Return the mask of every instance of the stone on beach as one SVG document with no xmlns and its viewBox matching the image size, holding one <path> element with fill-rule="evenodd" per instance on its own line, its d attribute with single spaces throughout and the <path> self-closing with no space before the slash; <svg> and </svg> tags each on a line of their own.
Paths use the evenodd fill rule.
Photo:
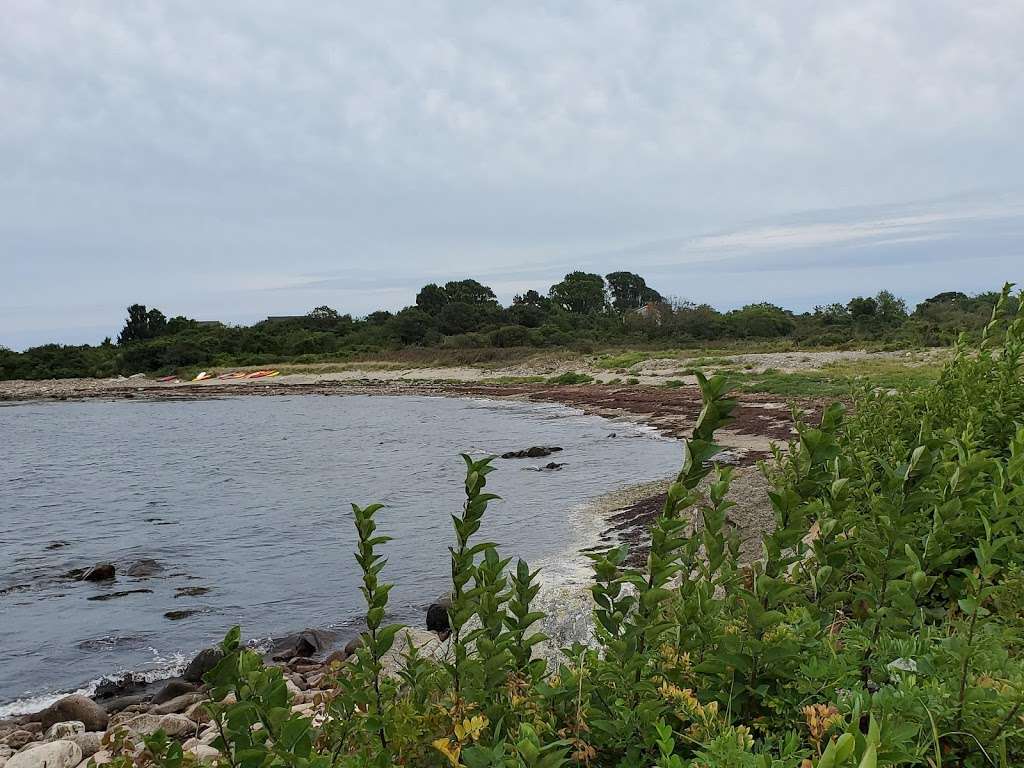
<svg viewBox="0 0 1024 768">
<path fill-rule="evenodd" d="M 80 721 L 65 721 L 56 723 L 46 730 L 43 738 L 47 741 L 52 741 L 66 739 L 70 739 L 74 736 L 86 733 L 85 725 Z"/>
<path fill-rule="evenodd" d="M 122 727 L 141 736 L 149 736 L 159 730 L 163 731 L 171 738 L 176 738 L 187 735 L 194 735 L 198 727 L 195 722 L 180 714 L 169 714 L 161 715 L 149 713 L 145 714 L 139 714 L 119 722 L 117 727 Z"/>
<path fill-rule="evenodd" d="M 106 711 L 94 701 L 86 696 L 79 694 L 73 694 L 58 701 L 40 713 L 40 719 L 43 729 L 47 729 L 57 723 L 71 721 L 77 721 L 82 722 L 86 731 L 104 731 L 108 724 L 108 716 Z"/>
<path fill-rule="evenodd" d="M 82 751 L 78 745 L 71 741 L 65 740 L 59 740 L 41 744 L 22 751 L 8 759 L 6 768 L 75 768 L 83 759 Z"/>
</svg>

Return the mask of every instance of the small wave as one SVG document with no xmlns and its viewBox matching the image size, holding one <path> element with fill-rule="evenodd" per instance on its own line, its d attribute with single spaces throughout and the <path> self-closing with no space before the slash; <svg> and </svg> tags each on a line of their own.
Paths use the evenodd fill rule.
<svg viewBox="0 0 1024 768">
<path fill-rule="evenodd" d="M 154 683 L 181 675 L 190 658 L 179 652 L 165 655 L 152 646 L 147 649 L 153 654 L 153 659 L 145 668 L 137 670 L 122 669 L 110 674 L 90 681 L 79 689 L 30 694 L 0 706 L 0 719 L 39 712 L 69 695 L 83 695 L 92 697 L 101 683 L 117 680 L 129 675 L 139 683 Z"/>
</svg>

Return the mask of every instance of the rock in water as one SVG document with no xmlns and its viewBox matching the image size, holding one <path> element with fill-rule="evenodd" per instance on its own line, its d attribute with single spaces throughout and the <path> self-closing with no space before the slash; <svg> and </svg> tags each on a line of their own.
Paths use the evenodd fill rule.
<svg viewBox="0 0 1024 768">
<path fill-rule="evenodd" d="M 285 661 L 297 657 L 309 657 L 321 651 L 333 637 L 331 633 L 320 630 L 307 628 L 301 632 L 287 636 L 275 642 L 271 652 L 274 661 Z"/>
<path fill-rule="evenodd" d="M 217 665 L 223 657 L 223 652 L 218 648 L 207 648 L 197 654 L 188 665 L 182 674 L 182 679 L 190 683 L 198 684 L 203 681 L 203 676 Z"/>
<path fill-rule="evenodd" d="M 71 721 L 78 721 L 82 723 L 86 731 L 102 731 L 106 729 L 108 722 L 108 715 L 102 707 L 86 696 L 80 694 L 76 694 L 63 698 L 40 713 L 40 720 L 43 728 L 48 729 L 57 723 Z"/>
<path fill-rule="evenodd" d="M 165 569 L 157 560 L 150 558 L 145 558 L 132 563 L 125 572 L 129 576 L 140 578 L 152 577 Z"/>
<path fill-rule="evenodd" d="M 114 565 L 108 562 L 103 563 L 99 563 L 88 569 L 81 575 L 81 580 L 93 582 L 114 580 L 116 573 Z"/>
<path fill-rule="evenodd" d="M 562 450 L 562 447 L 553 446 L 549 447 L 539 446 L 534 446 L 527 449 L 518 451 L 508 452 L 501 455 L 501 459 L 534 458 L 545 457 Z"/>
<path fill-rule="evenodd" d="M 448 611 L 451 607 L 451 599 L 450 595 L 446 595 L 439 598 L 427 608 L 426 619 L 426 628 L 431 631 L 438 632 L 451 632 L 450 621 Z"/>
<path fill-rule="evenodd" d="M 39 745 L 30 749 L 17 753 L 8 760 L 6 768 L 75 768 L 82 760 L 82 752 L 79 746 L 74 742 L 65 740 L 59 740 Z"/>
</svg>

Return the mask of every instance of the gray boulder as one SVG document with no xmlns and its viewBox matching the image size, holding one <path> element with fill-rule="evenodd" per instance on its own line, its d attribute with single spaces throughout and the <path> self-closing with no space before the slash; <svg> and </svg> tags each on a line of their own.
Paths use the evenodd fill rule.
<svg viewBox="0 0 1024 768">
<path fill-rule="evenodd" d="M 290 635 L 275 641 L 271 650 L 273 661 L 286 661 L 298 657 L 310 657 L 322 651 L 330 642 L 335 634 L 322 630 L 307 628 L 301 632 Z"/>
<path fill-rule="evenodd" d="M 198 692 L 184 694 L 152 708 L 151 712 L 155 714 L 173 714 L 184 713 L 193 705 L 206 700 L 206 695 Z"/>
<path fill-rule="evenodd" d="M 84 725 L 81 721 L 65 721 L 56 723 L 48 729 L 44 735 L 44 740 L 48 741 L 63 740 L 72 740 L 74 736 L 87 732 Z"/>
<path fill-rule="evenodd" d="M 223 652 L 218 648 L 210 648 L 202 650 L 193 658 L 182 674 L 182 679 L 187 682 L 197 684 L 201 683 L 204 675 L 215 667 L 223 657 Z"/>
<path fill-rule="evenodd" d="M 148 714 L 141 714 L 129 719 L 122 721 L 121 725 L 131 731 L 141 736 L 151 735 L 161 729 L 171 738 L 187 737 L 195 734 L 198 728 L 197 724 L 185 716 L 177 714 L 171 714 L 159 715 L 150 713 Z"/>
<path fill-rule="evenodd" d="M 79 746 L 71 741 L 65 739 L 42 744 L 16 754 L 8 760 L 6 768 L 75 768 L 82 760 L 82 752 Z"/>
<path fill-rule="evenodd" d="M 57 723 L 71 721 L 77 721 L 82 722 L 86 731 L 102 731 L 106 729 L 108 722 L 107 712 L 102 707 L 86 696 L 79 694 L 74 694 L 58 701 L 40 713 L 40 720 L 43 730 L 47 729 Z"/>
<path fill-rule="evenodd" d="M 101 750 L 104 733 L 100 732 L 86 732 L 74 736 L 68 739 L 76 744 L 82 750 L 83 759 L 91 757 Z"/>
</svg>

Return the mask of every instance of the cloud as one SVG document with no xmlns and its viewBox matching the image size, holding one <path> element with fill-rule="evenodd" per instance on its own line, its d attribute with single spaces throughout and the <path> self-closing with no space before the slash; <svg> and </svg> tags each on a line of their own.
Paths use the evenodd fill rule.
<svg viewBox="0 0 1024 768">
<path fill-rule="evenodd" d="M 936 236 L 933 221 L 842 223 L 795 225 L 790 213 L 937 199 L 966 190 L 1016 187 L 1024 169 L 1019 127 L 1024 121 L 1024 5 L 1008 0 L 971 4 L 940 0 L 797 3 L 732 0 L 693 7 L 666 0 L 635 4 L 592 1 L 469 5 L 452 0 L 321 3 L 282 0 L 105 4 L 51 0 L 7 0 L 0 40 L 0 268 L 37 314 L 16 321 L 43 332 L 57 313 L 68 330 L 77 324 L 74 307 L 84 287 L 117 324 L 123 304 L 140 299 L 202 314 L 258 312 L 241 297 L 247 287 L 288 289 L 272 311 L 288 312 L 309 275 L 372 268 L 384 285 L 409 284 L 418 274 L 449 278 L 521 268 L 542 276 L 640 244 L 685 240 L 688 253 L 708 255 L 795 247 L 840 248 L 852 240 Z"/>
</svg>

